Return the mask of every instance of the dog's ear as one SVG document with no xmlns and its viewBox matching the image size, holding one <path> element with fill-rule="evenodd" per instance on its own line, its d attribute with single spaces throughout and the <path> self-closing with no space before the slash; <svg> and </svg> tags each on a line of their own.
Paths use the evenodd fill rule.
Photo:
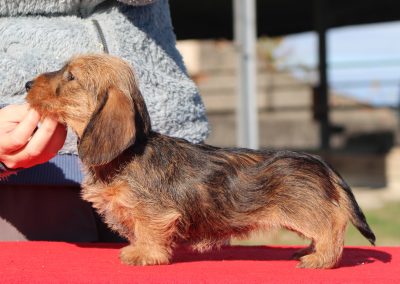
<svg viewBox="0 0 400 284">
<path fill-rule="evenodd" d="M 90 119 L 83 133 L 78 146 L 78 152 L 82 162 L 88 165 L 101 165 L 109 163 L 126 149 L 134 143 L 137 137 L 136 121 L 136 109 L 134 101 L 118 89 L 114 87 L 110 87 L 104 95 L 100 98 L 95 110 Z"/>
</svg>

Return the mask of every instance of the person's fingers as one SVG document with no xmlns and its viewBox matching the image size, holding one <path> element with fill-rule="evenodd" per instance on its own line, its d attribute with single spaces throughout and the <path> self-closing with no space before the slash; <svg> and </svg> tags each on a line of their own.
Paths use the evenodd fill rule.
<svg viewBox="0 0 400 284">
<path fill-rule="evenodd" d="M 27 104 L 17 105 L 9 105 L 2 108 L 2 116 L 10 122 L 14 122 L 18 123 L 24 119 L 28 112 L 30 107 L 29 104 L 25 103 Z"/>
<path fill-rule="evenodd" d="M 58 122 L 48 117 L 46 117 L 43 121 L 41 125 L 32 137 L 31 139 L 25 148 L 25 149 L 31 156 L 36 157 L 41 154 L 45 150 L 55 131 L 58 125 Z"/>
<path fill-rule="evenodd" d="M 63 124 L 58 124 L 50 140 L 44 149 L 42 153 L 36 156 L 32 154 L 28 155 L 31 159 L 19 161 L 15 159 L 26 158 L 26 155 L 19 155 L 15 157 L 12 157 L 12 161 L 14 161 L 14 168 L 26 168 L 41 164 L 46 162 L 55 156 L 64 144 L 66 137 L 67 133 L 67 129 Z M 30 143 L 29 141 L 27 147 Z"/>
<path fill-rule="evenodd" d="M 36 111 L 31 109 L 25 116 L 22 120 L 15 128 L 15 129 L 2 137 L 1 146 L 1 150 L 3 153 L 7 153 L 15 151 L 26 145 L 36 128 L 38 124 L 40 119 L 40 115 Z"/>
<path fill-rule="evenodd" d="M 47 154 L 43 156 L 44 160 L 43 162 L 44 162 L 55 156 L 62 147 L 64 144 L 67 134 L 67 129 L 64 125 L 60 124 L 57 124 L 57 126 L 52 136 L 45 149 L 45 154 Z"/>
<path fill-rule="evenodd" d="M 47 158 L 49 154 L 47 151 L 47 147 L 50 141 L 58 126 L 58 122 L 54 120 L 49 118 L 44 118 L 43 122 L 27 144 L 22 148 L 8 157 L 9 158 L 6 165 L 11 168 L 22 168 L 29 167 L 37 163 L 36 161 L 41 161 Z"/>
</svg>

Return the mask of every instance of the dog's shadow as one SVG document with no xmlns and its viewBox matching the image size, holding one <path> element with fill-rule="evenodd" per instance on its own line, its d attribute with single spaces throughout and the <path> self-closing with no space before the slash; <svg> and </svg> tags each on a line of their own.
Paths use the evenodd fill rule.
<svg viewBox="0 0 400 284">
<path fill-rule="evenodd" d="M 285 261 L 292 260 L 292 256 L 300 247 L 280 247 L 258 246 L 225 246 L 218 250 L 213 250 L 203 253 L 196 252 L 185 246 L 181 246 L 175 249 L 173 258 L 171 263 L 185 263 L 205 261 Z M 340 262 L 338 268 L 347 267 L 351 267 L 370 264 L 378 261 L 384 263 L 388 263 L 392 261 L 392 255 L 377 248 L 350 248 L 352 247 L 344 249 L 342 260 Z M 92 244 L 78 244 L 78 246 L 88 248 L 92 247 L 99 248 L 120 248 L 124 246 L 124 244 Z"/>
<path fill-rule="evenodd" d="M 278 247 L 256 246 L 227 246 L 218 251 L 216 250 L 200 254 L 185 248 L 182 248 L 177 251 L 172 261 L 173 263 L 199 261 L 228 261 L 232 260 L 253 261 L 285 261 L 292 260 L 292 255 L 300 248 L 296 247 Z M 357 248 L 345 248 L 344 250 L 342 259 L 339 264 L 338 268 L 345 267 L 351 267 L 373 263 L 377 261 L 387 263 L 391 261 L 392 257 L 389 253 L 377 249 Z"/>
<path fill-rule="evenodd" d="M 388 253 L 377 248 L 345 248 L 343 252 L 343 256 L 339 264 L 339 268 L 342 267 L 351 267 L 361 265 L 370 264 L 379 261 L 383 263 L 389 263 L 392 259 L 392 255 Z"/>
</svg>

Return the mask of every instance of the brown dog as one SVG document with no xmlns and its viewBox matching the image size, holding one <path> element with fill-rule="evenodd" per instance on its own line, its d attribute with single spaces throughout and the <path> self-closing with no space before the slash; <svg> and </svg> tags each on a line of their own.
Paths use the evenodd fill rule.
<svg viewBox="0 0 400 284">
<path fill-rule="evenodd" d="M 44 116 L 52 116 L 71 127 L 79 138 L 78 153 L 85 167 L 86 173 L 82 196 L 94 206 L 112 228 L 130 241 L 130 245 L 122 249 L 120 257 L 123 263 L 137 265 L 165 264 L 169 263 L 174 245 L 182 241 L 189 243 L 200 252 L 225 243 L 231 236 L 246 237 L 251 231 L 279 227 L 289 229 L 311 240 L 311 245 L 295 254 L 300 260 L 299 268 L 330 268 L 336 266 L 343 250 L 345 229 L 349 219 L 373 245 L 375 238 L 348 185 L 332 168 L 319 158 L 308 154 L 285 151 L 256 151 L 245 149 L 223 149 L 202 144 L 194 145 L 184 140 L 166 136 L 152 131 L 149 115 L 130 66 L 119 58 L 105 55 L 86 55 L 71 59 L 60 71 L 42 74 L 27 84 L 27 102 Z"/>
</svg>

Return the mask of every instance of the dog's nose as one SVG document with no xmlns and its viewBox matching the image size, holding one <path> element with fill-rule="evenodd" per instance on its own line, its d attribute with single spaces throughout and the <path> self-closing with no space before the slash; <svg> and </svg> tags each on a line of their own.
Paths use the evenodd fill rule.
<svg viewBox="0 0 400 284">
<path fill-rule="evenodd" d="M 26 81 L 25 87 L 27 92 L 30 92 L 28 91 L 32 88 L 34 81 L 28 81 L 27 83 Z"/>
</svg>

